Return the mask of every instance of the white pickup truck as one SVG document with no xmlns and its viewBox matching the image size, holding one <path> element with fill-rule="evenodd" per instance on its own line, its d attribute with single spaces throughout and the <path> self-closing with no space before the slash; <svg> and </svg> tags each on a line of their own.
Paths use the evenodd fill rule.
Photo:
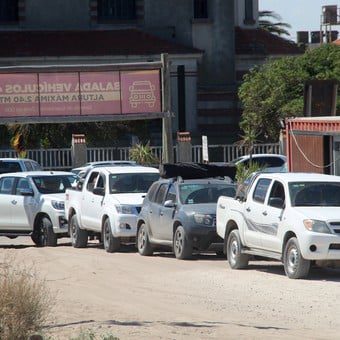
<svg viewBox="0 0 340 340">
<path fill-rule="evenodd" d="M 65 214 L 68 218 L 70 235 L 73 247 L 78 248 L 82 248 L 87 246 L 88 238 L 90 236 L 98 237 L 104 243 L 104 247 L 107 252 L 114 252 L 118 250 L 122 241 L 135 241 L 137 224 L 137 217 L 141 209 L 141 205 L 148 190 L 152 183 L 159 179 L 159 171 L 153 167 L 133 166 L 110 166 L 106 167 L 97 167 L 92 169 L 87 175 L 80 189 L 76 190 L 66 190 Z"/>
<path fill-rule="evenodd" d="M 237 194 L 235 198 L 220 196 L 217 205 L 217 232 L 224 240 L 224 250 L 232 269 L 240 269 L 247 266 L 251 255 L 256 255 L 283 261 L 285 272 L 288 277 L 295 279 L 308 277 L 311 261 L 316 261 L 321 265 L 334 260 L 340 260 L 340 177 L 326 175 L 305 173 L 287 173 L 267 174 L 263 173 L 253 177 L 246 190 Z"/>
<path fill-rule="evenodd" d="M 66 172 L 38 171 L 33 172 L 27 172 L 9 173 L 0 175 L 0 236 L 6 236 L 10 238 L 25 235 L 30 235 L 35 244 L 39 246 L 56 246 L 58 237 L 68 236 L 68 229 L 67 222 L 64 216 L 64 208 L 65 190 L 75 182 L 76 178 L 74 174 Z"/>
</svg>

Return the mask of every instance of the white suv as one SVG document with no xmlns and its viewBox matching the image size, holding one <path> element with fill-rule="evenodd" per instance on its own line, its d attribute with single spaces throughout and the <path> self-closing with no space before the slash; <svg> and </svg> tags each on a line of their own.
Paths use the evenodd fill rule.
<svg viewBox="0 0 340 340">
<path fill-rule="evenodd" d="M 18 158 L 0 158 L 0 174 L 16 172 L 37 171 L 41 171 L 42 167 L 35 161 L 30 159 Z"/>
<path fill-rule="evenodd" d="M 39 246 L 56 246 L 58 237 L 68 236 L 68 227 L 67 222 L 64 216 L 64 208 L 65 190 L 73 185 L 77 175 L 66 172 L 56 172 L 42 171 L 40 172 L 21 172 L 4 174 L 0 175 L 0 236 L 6 236 L 12 238 L 24 235 L 30 235 L 34 243 Z"/>
</svg>

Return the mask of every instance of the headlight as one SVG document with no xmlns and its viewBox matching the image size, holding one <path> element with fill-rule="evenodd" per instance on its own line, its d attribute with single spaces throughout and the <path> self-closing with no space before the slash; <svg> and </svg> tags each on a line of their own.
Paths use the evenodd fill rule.
<svg viewBox="0 0 340 340">
<path fill-rule="evenodd" d="M 57 210 L 64 210 L 64 202 L 62 201 L 54 201 L 54 199 L 51 203 L 53 208 Z"/>
<path fill-rule="evenodd" d="M 115 205 L 116 209 L 119 214 L 137 214 L 137 212 L 134 206 L 126 205 Z"/>
<path fill-rule="evenodd" d="M 195 222 L 199 224 L 202 224 L 212 226 L 215 224 L 215 217 L 212 215 L 199 214 L 195 214 L 194 217 Z"/>
<path fill-rule="evenodd" d="M 308 219 L 307 219 L 303 221 L 305 228 L 310 231 L 321 233 L 331 233 L 331 232 L 327 225 L 324 221 Z"/>
</svg>

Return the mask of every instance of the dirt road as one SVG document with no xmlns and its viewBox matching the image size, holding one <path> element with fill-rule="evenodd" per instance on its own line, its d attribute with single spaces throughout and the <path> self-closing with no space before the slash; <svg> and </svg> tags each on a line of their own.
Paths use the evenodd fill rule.
<svg viewBox="0 0 340 340">
<path fill-rule="evenodd" d="M 210 254 L 195 256 L 192 261 L 178 261 L 170 254 L 157 254 L 152 257 L 142 257 L 129 247 L 120 253 L 108 254 L 95 243 L 84 249 L 72 249 L 67 240 L 56 248 L 35 248 L 28 238 L 19 238 L 12 240 L 0 238 L 0 258 L 15 254 L 16 260 L 34 263 L 36 268 L 47 281 L 48 286 L 57 294 L 53 318 L 46 331 L 56 339 L 66 339 L 88 329 L 98 334 L 112 334 L 121 339 L 258 339 L 293 339 L 297 338 L 322 339 L 339 338 L 340 328 L 340 270 L 324 269 L 313 269 L 309 280 L 291 280 L 285 277 L 282 265 L 274 262 L 253 262 L 248 270 L 238 271 L 230 270 L 225 260 Z"/>
</svg>

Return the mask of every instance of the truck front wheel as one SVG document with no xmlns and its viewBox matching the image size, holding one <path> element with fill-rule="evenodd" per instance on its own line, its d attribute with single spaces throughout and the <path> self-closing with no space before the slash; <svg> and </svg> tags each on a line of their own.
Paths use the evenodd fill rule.
<svg viewBox="0 0 340 340">
<path fill-rule="evenodd" d="M 188 238 L 184 228 L 182 227 L 184 226 L 179 225 L 176 230 L 173 239 L 173 248 L 175 255 L 176 259 L 189 259 L 192 257 L 193 247 L 191 242 Z"/>
<path fill-rule="evenodd" d="M 70 226 L 69 231 L 70 229 L 70 235 L 72 246 L 75 248 L 84 248 L 87 246 L 88 238 L 88 233 L 86 230 L 80 229 L 77 219 L 76 215 L 73 215 L 70 220 Z"/>
<path fill-rule="evenodd" d="M 226 249 L 227 247 L 227 256 L 229 264 L 232 269 L 242 269 L 247 267 L 248 266 L 249 256 L 241 253 L 242 246 L 238 228 L 236 229 L 231 231 L 228 237 L 227 242 Z"/>
<path fill-rule="evenodd" d="M 285 248 L 283 256 L 284 268 L 286 274 L 289 278 L 294 279 L 302 279 L 307 277 L 310 269 L 310 261 L 303 258 L 299 246 L 298 241 L 296 237 L 291 237 L 288 241 Z"/>
<path fill-rule="evenodd" d="M 106 252 L 111 253 L 118 251 L 120 247 L 120 242 L 119 238 L 114 237 L 112 233 L 111 227 L 110 220 L 107 218 L 104 223 L 103 228 L 103 236 L 104 250 L 105 248 Z"/>
<path fill-rule="evenodd" d="M 42 247 L 46 246 L 53 247 L 57 246 L 57 235 L 54 233 L 52 224 L 49 218 L 47 217 L 43 217 L 39 219 L 34 231 L 33 232 L 31 236 L 32 240 L 38 247 Z"/>
</svg>

